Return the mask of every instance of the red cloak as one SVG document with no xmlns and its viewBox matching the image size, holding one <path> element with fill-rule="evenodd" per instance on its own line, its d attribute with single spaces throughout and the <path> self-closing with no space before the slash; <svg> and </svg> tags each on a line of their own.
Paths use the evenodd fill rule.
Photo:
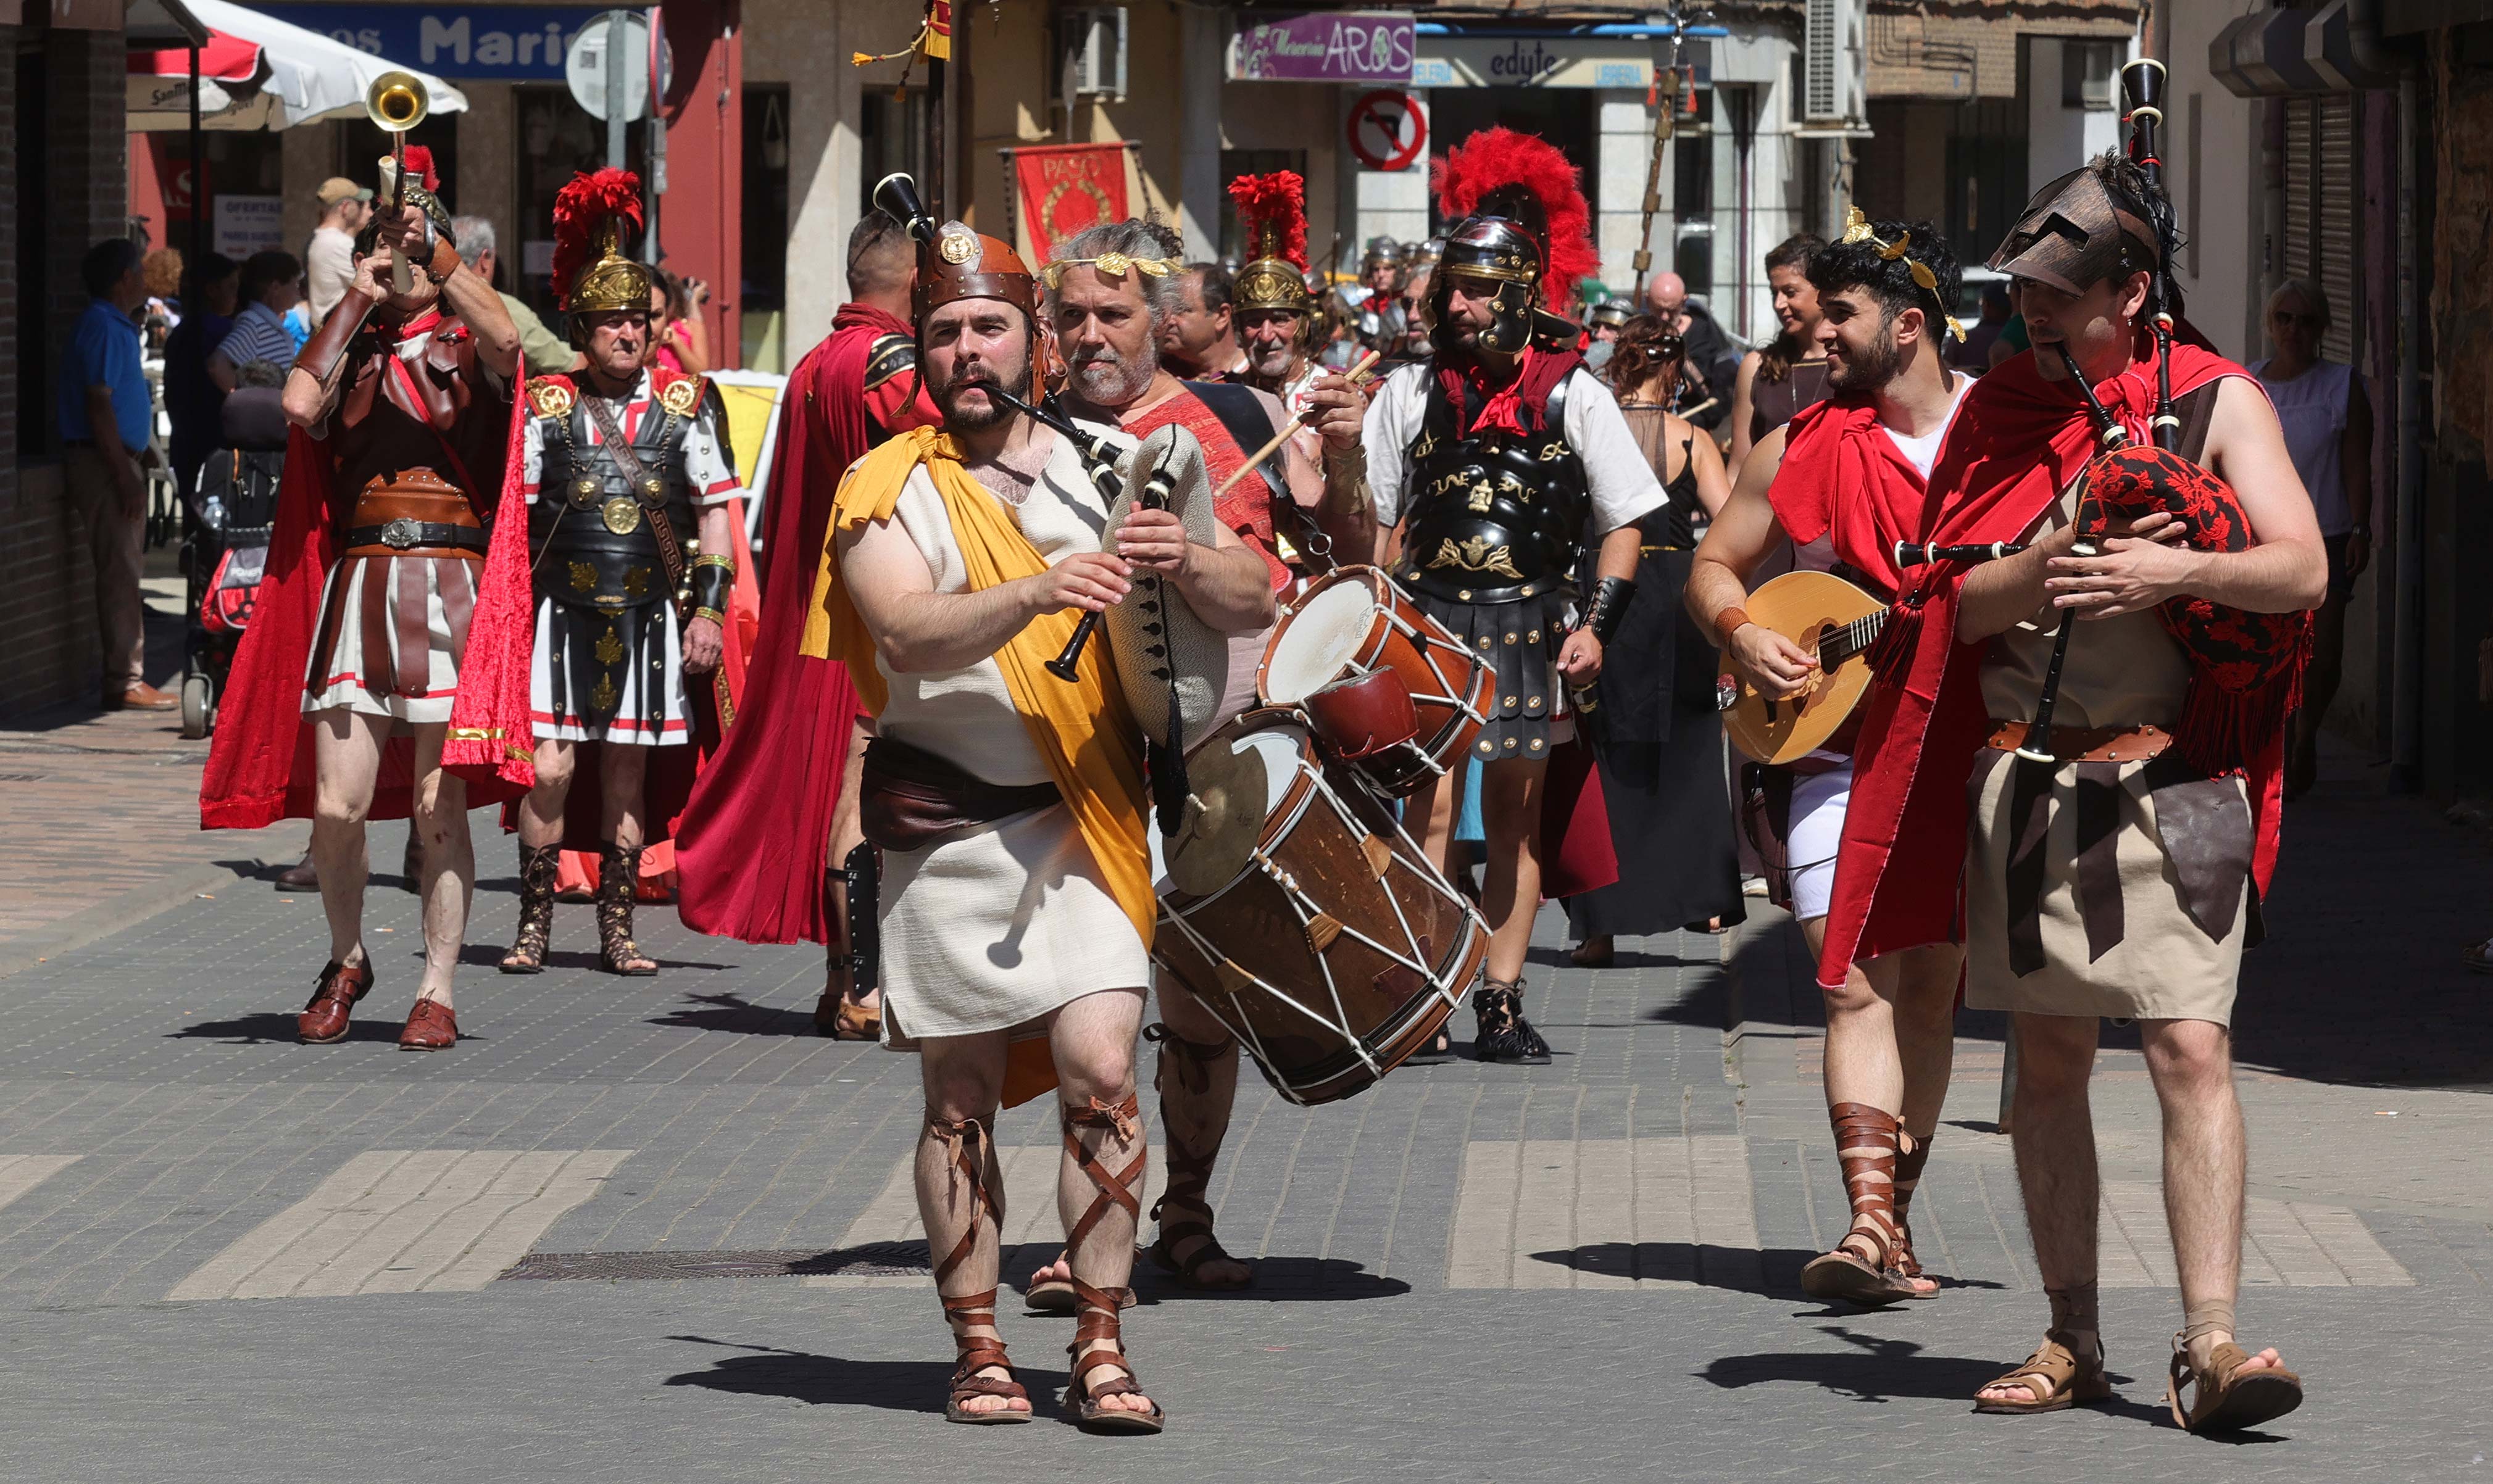
<svg viewBox="0 0 2493 1484">
<path fill-rule="evenodd" d="M 328 442 L 296 426 L 290 431 L 265 576 L 227 681 L 200 791 L 202 828 L 259 828 L 284 817 L 310 817 L 315 810 L 314 728 L 301 707 L 326 577 L 337 558 L 336 533 L 353 493 L 337 491 Z M 520 651 L 522 684 L 514 700 L 498 691 L 470 697 L 471 677 L 490 651 L 479 643 L 488 596 L 499 585 L 527 584 L 526 514 L 519 442 L 525 425 L 505 409 L 509 431 L 492 538 L 453 710 L 472 718 L 471 726 L 527 735 L 526 648 Z M 412 814 L 413 738 L 402 732 L 387 742 L 367 816 L 372 818 L 404 818 Z M 469 807 L 504 802 L 526 791 L 526 780 L 451 768 L 468 781 Z M 445 744 L 445 766 L 461 743 Z"/>
<path fill-rule="evenodd" d="M 1926 492 L 1926 480 L 1879 426 L 1876 403 L 1864 399 L 1830 399 L 1802 409 L 1789 422 L 1785 449 L 1768 495 L 1780 524 L 1794 543 L 1804 545 L 1829 534 L 1837 556 L 1892 594 L 1904 587 L 1904 577 L 1895 560 L 1896 543 L 1912 539 L 1919 527 Z"/>
<path fill-rule="evenodd" d="M 798 362 L 785 388 L 781 430 L 768 482 L 769 520 L 760 623 L 735 727 L 696 782 L 677 824 L 678 912 L 694 931 L 754 942 L 831 941 L 835 927 L 825 913 L 822 890 L 831 827 L 859 702 L 844 663 L 799 655 L 798 642 L 838 481 L 884 435 L 937 421 L 915 375 L 889 377 L 872 397 L 863 386 L 869 351 L 882 336 L 913 334 L 910 325 L 870 305 L 854 301 L 838 310 L 832 334 Z"/>
<path fill-rule="evenodd" d="M 1987 642 L 1956 642 L 1957 603 L 1967 565 L 1949 563 L 1919 570 L 1901 597 L 1874 657 L 1879 675 L 1866 707 L 1818 977 L 1821 986 L 1838 987 L 1854 961 L 1959 937 L 1962 875 L 1967 829 L 1967 782 L 1989 722 L 1978 680 Z M 2068 384 L 2043 378 L 2028 349 L 1983 377 L 1965 396 L 1928 484 L 1916 539 L 1951 545 L 2020 541 L 2101 447 L 2087 409 Z M 2095 387 L 2096 397 L 2137 443 L 2146 443 L 2156 392 L 2151 353 L 2143 334 L 2139 352 L 2124 371 Z M 2275 858 L 2280 757 L 2273 746 L 2262 757 L 2245 759 L 2255 834 L 2254 880 L 2265 893 Z M 2248 376 L 2243 368 L 2185 340 L 2172 346 L 2171 380 L 2177 398 L 2223 376 Z"/>
</svg>

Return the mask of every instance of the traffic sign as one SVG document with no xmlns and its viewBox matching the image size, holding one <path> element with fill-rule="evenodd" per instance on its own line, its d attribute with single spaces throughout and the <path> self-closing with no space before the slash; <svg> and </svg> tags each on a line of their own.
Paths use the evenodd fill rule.
<svg viewBox="0 0 2493 1484">
<path fill-rule="evenodd" d="M 644 12 L 616 10 L 600 14 L 583 26 L 565 54 L 565 74 L 570 93 L 585 110 L 600 121 L 611 122 L 607 106 L 609 84 L 608 38 L 615 37 L 625 65 L 620 69 L 624 122 L 638 121 L 650 115 L 653 73 L 659 96 L 671 85 L 671 63 L 662 42 L 653 49 L 649 15 Z"/>
<path fill-rule="evenodd" d="M 1352 153 L 1367 168 L 1391 171 L 1404 169 L 1423 156 L 1428 134 L 1424 106 L 1414 94 L 1395 89 L 1378 89 L 1363 95 L 1351 107 L 1346 125 L 1347 142 Z"/>
</svg>

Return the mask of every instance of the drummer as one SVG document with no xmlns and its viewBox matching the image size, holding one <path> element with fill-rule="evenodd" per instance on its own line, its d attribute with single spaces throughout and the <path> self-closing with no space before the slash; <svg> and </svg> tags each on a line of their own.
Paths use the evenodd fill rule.
<svg viewBox="0 0 2493 1484">
<path fill-rule="evenodd" d="M 1079 1311 L 1066 1408 L 1093 1431 L 1159 1432 L 1164 1414 L 1136 1380 L 1120 1340 L 1148 1152 L 1132 1074 L 1156 906 L 1149 864 L 1139 734 L 1099 654 L 1067 685 L 1045 671 L 1085 612 L 1099 612 L 1128 593 L 1137 567 L 1160 570 L 1202 621 L 1224 634 L 1269 628 L 1274 602 L 1262 560 L 1224 529 L 1211 548 L 1190 543 L 1174 513 L 1137 510 L 1099 543 L 1107 516 L 1071 443 L 998 398 L 1035 396 L 1036 283 L 1010 247 L 950 222 L 920 246 L 914 300 L 923 372 L 945 422 L 890 438 L 854 467 L 836 496 L 803 651 L 844 659 L 879 727 L 863 765 L 861 814 L 886 861 L 881 928 L 886 1043 L 921 1051 L 927 1116 L 914 1168 L 919 1207 L 959 1358 L 948 1384 L 947 1418 L 972 1424 L 1029 1420 L 1032 1410 L 994 1324 L 1002 1205 L 992 1119 L 1026 1067 L 1057 1086 L 1064 1145 L 1059 1190 L 1096 1193 L 1071 1224 L 1068 1276 Z M 1015 1038 L 1047 1048 L 1046 1059 L 1011 1055 Z"/>
<path fill-rule="evenodd" d="M 1062 246 L 1063 256 L 1043 268 L 1047 315 L 1069 370 L 1064 403 L 1075 415 L 1114 424 L 1137 437 L 1174 421 L 1197 434 L 1216 486 L 1277 430 L 1278 414 L 1253 411 L 1258 401 L 1277 409 L 1273 398 L 1235 386 L 1180 382 L 1158 360 L 1159 330 L 1175 308 L 1178 262 L 1166 229 L 1137 219 L 1090 227 Z M 1161 1225 L 1149 1256 L 1191 1289 L 1234 1290 L 1251 1283 L 1251 1269 L 1223 1250 L 1215 1233 L 1208 1185 L 1229 1123 L 1240 1064 L 1239 1045 L 1219 1021 L 1184 991 L 1163 983 L 1157 1001 L 1162 1021 L 1147 1032 L 1160 1047 L 1157 1086 L 1169 1166 L 1167 1190 L 1151 1214 Z M 1338 375 L 1327 374 L 1308 394 L 1319 410 L 1328 471 L 1319 488 L 1325 503 L 1366 503 L 1358 392 Z M 1289 583 L 1293 574 L 1275 554 L 1274 499 L 1257 475 L 1247 477 L 1216 506 L 1223 533 L 1255 552 L 1266 566 L 1270 591 Z M 1217 727 L 1254 703 L 1255 673 L 1270 629 L 1269 608 L 1263 630 L 1231 632 L 1227 691 L 1210 726 Z M 1069 1308 L 1076 1296 L 1063 1257 L 1035 1273 L 1025 1297 L 1034 1308 Z M 1262 425 L 1241 423 L 1230 403 L 1240 400 Z"/>
</svg>

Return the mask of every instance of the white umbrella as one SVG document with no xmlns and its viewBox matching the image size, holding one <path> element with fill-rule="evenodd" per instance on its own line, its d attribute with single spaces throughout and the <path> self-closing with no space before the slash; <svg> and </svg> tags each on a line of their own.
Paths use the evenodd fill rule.
<svg viewBox="0 0 2493 1484">
<path fill-rule="evenodd" d="M 201 79 L 202 128 L 279 130 L 330 118 L 362 116 L 367 88 L 375 76 L 390 71 L 409 71 L 426 84 L 431 111 L 439 115 L 466 109 L 465 94 L 443 80 L 225 0 L 188 0 L 187 11 L 218 34 L 259 46 L 262 56 L 256 87 L 230 81 Z M 143 78 L 133 76 L 127 128 L 135 133 L 189 128 L 187 60 L 181 84 L 142 89 Z M 221 94 L 225 106 L 214 108 Z"/>
</svg>

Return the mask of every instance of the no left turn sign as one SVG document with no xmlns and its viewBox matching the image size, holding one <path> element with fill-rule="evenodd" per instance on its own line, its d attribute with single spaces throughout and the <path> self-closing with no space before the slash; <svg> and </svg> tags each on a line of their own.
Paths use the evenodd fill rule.
<svg viewBox="0 0 2493 1484">
<path fill-rule="evenodd" d="M 1347 144 L 1354 156 L 1368 169 L 1401 170 L 1423 156 L 1427 144 L 1427 128 L 1424 107 L 1415 96 L 1396 89 L 1378 89 L 1363 95 L 1351 107 L 1346 125 Z"/>
</svg>

